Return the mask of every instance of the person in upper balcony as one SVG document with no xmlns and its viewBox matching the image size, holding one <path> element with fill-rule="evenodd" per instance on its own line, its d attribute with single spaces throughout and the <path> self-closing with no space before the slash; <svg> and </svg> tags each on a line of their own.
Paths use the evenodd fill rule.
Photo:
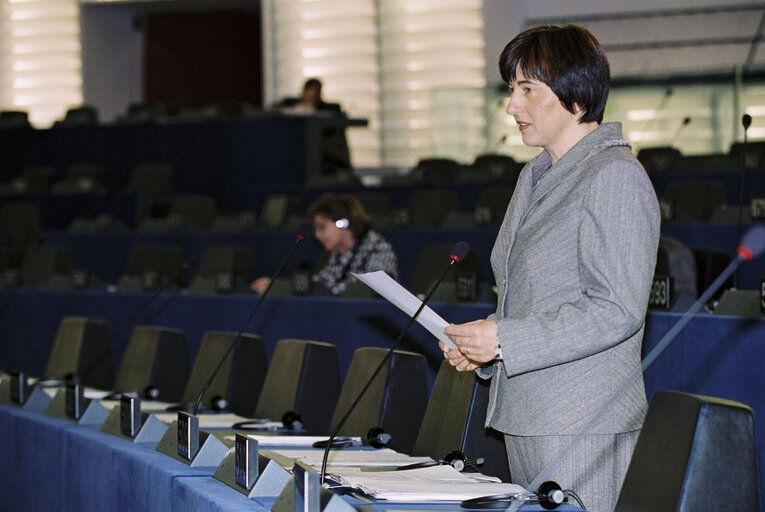
<svg viewBox="0 0 765 512">
<path fill-rule="evenodd" d="M 659 206 L 650 180 L 623 137 L 620 123 L 602 123 L 609 88 L 610 72 L 606 53 L 595 37 L 584 28 L 572 25 L 531 27 L 510 41 L 499 58 L 500 74 L 511 90 L 507 111 L 515 120 L 525 145 L 543 148 L 522 170 L 490 257 L 499 293 L 496 312 L 485 319 L 444 328 L 457 350 L 440 345 L 451 364 L 461 371 L 477 371 L 480 377 L 492 379 L 486 425 L 503 433 L 512 481 L 528 488 L 549 463 L 553 467 L 545 477 L 580 495 L 589 512 L 610 512 L 614 509 L 648 405 L 641 373 L 609 407 L 611 396 L 640 366 L 645 319 L 660 233 Z M 565 446 L 592 420 L 596 422 L 564 453 Z"/>
<path fill-rule="evenodd" d="M 322 82 L 316 78 L 309 78 L 304 84 L 301 94 L 297 97 L 289 97 L 285 98 L 276 105 L 277 109 L 285 112 L 311 114 L 312 113 L 322 113 L 329 114 L 344 115 L 341 107 L 339 103 L 333 103 L 324 101 L 322 94 Z"/>
</svg>

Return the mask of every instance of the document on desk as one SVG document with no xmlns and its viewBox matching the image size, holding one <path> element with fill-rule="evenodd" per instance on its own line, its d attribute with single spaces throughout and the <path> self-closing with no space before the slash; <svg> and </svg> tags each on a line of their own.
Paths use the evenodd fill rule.
<svg viewBox="0 0 765 512">
<path fill-rule="evenodd" d="M 342 469 L 340 473 L 332 471 L 340 484 L 358 490 L 373 499 L 400 502 L 425 502 L 456 501 L 497 494 L 524 494 L 528 492 L 525 488 L 514 484 L 503 484 L 496 478 L 478 474 L 460 473 L 448 464 L 410 470 L 370 473 Z"/>
<path fill-rule="evenodd" d="M 433 460 L 428 457 L 415 457 L 400 453 L 390 449 L 385 448 L 377 450 L 339 450 L 329 451 L 328 466 L 345 467 L 387 466 L 394 467 Z M 275 461 L 283 467 L 291 469 L 296 459 L 306 464 L 318 468 L 322 466 L 324 450 L 310 449 L 272 449 L 259 452 L 264 456 Z"/>
<path fill-rule="evenodd" d="M 208 428 L 219 428 L 223 429 L 232 428 L 232 425 L 241 422 L 254 421 L 250 418 L 246 418 L 232 413 L 213 413 L 207 414 L 203 413 L 196 416 L 199 418 L 199 426 L 201 429 Z M 161 412 L 157 411 L 153 413 L 161 422 L 168 424 L 178 418 L 178 412 Z"/>
<path fill-rule="evenodd" d="M 412 317 L 423 302 L 383 271 L 375 271 L 367 273 L 359 274 L 353 273 L 354 276 L 411 317 Z M 439 340 L 452 349 L 456 349 L 456 345 L 442 331 L 449 323 L 433 311 L 430 307 L 426 306 L 416 320 Z"/>
</svg>

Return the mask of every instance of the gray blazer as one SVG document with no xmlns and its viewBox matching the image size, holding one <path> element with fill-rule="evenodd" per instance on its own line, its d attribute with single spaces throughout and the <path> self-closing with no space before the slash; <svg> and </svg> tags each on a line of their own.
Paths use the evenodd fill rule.
<svg viewBox="0 0 765 512">
<path fill-rule="evenodd" d="M 480 376 L 492 378 L 487 425 L 507 434 L 526 436 L 575 434 L 640 363 L 644 322 L 659 240 L 660 216 L 655 192 L 643 168 L 634 157 L 618 123 L 606 123 L 587 135 L 552 166 L 546 151 L 524 166 L 490 257 L 498 288 L 498 306 L 495 315 L 503 360 L 478 370 Z M 641 426 L 647 404 L 642 376 L 590 432 L 610 434 L 635 430 Z M 534 187 L 532 177 L 542 175 Z"/>
</svg>

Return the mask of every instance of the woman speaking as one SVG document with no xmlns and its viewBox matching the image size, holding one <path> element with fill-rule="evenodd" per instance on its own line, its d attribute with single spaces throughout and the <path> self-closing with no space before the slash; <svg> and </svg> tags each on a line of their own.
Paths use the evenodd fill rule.
<svg viewBox="0 0 765 512">
<path fill-rule="evenodd" d="M 499 60 L 500 73 L 511 91 L 506 113 L 514 117 L 524 143 L 544 149 L 522 170 L 490 257 L 498 289 L 498 309 L 489 318 L 446 327 L 445 332 L 459 348 L 451 350 L 441 345 L 451 364 L 461 371 L 476 370 L 481 377 L 492 379 L 486 425 L 503 432 L 512 481 L 526 487 L 640 364 L 645 315 L 658 246 L 660 222 L 659 208 L 652 185 L 621 132 L 620 123 L 602 123 L 611 74 L 605 52 L 594 36 L 582 27 L 572 26 L 529 28 L 507 44 Z M 646 395 L 641 377 L 558 463 L 549 478 L 577 492 L 590 512 L 610 512 L 614 508 L 646 410 Z"/>
</svg>

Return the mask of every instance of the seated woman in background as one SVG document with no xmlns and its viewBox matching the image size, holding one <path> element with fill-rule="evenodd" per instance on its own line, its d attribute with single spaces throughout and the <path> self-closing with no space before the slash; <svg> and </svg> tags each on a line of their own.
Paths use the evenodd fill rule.
<svg viewBox="0 0 765 512">
<path fill-rule="evenodd" d="M 351 273 L 362 273 L 383 270 L 393 278 L 398 279 L 397 259 L 393 248 L 382 235 L 373 229 L 370 219 L 356 197 L 348 195 L 325 194 L 310 206 L 308 212 L 308 220 L 312 223 L 316 238 L 330 254 L 326 266 L 313 277 L 314 282 L 320 283 L 334 295 L 341 295 L 349 282 L 355 279 Z M 250 287 L 255 291 L 261 294 L 268 285 L 270 278 L 264 277 L 254 281 Z"/>
</svg>

